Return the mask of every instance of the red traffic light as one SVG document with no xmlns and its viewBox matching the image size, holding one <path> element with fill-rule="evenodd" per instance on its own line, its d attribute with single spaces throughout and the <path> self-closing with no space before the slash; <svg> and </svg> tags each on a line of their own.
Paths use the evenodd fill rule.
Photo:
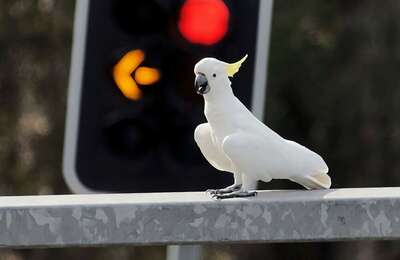
<svg viewBox="0 0 400 260">
<path fill-rule="evenodd" d="M 180 11 L 180 15 L 178 23 L 179 30 L 185 39 L 192 43 L 206 45 L 211 45 L 220 42 L 228 31 L 229 16 L 230 16 L 229 10 L 223 0 L 187 0 L 183 5 Z"/>
</svg>

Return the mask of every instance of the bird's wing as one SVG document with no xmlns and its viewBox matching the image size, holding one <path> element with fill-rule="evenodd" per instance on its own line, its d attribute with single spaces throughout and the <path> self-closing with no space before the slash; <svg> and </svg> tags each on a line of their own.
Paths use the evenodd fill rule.
<svg viewBox="0 0 400 260">
<path fill-rule="evenodd" d="M 304 146 L 297 143 L 289 140 L 285 140 L 285 144 L 282 151 L 286 154 L 289 159 L 297 164 L 297 168 L 300 170 L 303 175 L 322 173 L 326 173 L 329 171 L 328 167 L 322 157 Z"/>
<path fill-rule="evenodd" d="M 266 144 L 260 136 L 254 134 L 240 133 L 235 133 L 224 138 L 222 147 L 224 152 L 231 161 L 236 171 L 243 174 L 248 175 L 255 179 L 266 181 L 270 181 L 270 177 L 267 175 L 267 171 L 265 163 L 265 158 L 269 152 Z"/>
<path fill-rule="evenodd" d="M 270 140 L 268 141 L 262 136 L 254 134 L 236 133 L 225 138 L 223 142 L 223 150 L 232 162 L 235 168 L 242 173 L 251 175 L 254 178 L 266 181 L 270 180 L 269 173 L 273 177 L 277 177 L 282 176 L 298 183 L 309 189 L 316 189 L 329 188 L 331 184 L 330 177 L 327 175 L 328 169 L 324 161 L 319 155 L 304 147 L 296 143 L 290 143 L 293 147 L 285 147 L 286 143 L 274 142 Z"/>
<path fill-rule="evenodd" d="M 291 180 L 300 184 L 308 189 L 326 189 L 330 188 L 331 184 L 331 180 L 328 174 L 329 169 L 325 162 L 320 155 L 297 143 L 292 141 L 286 140 L 287 145 L 288 144 L 286 152 L 290 156 L 295 159 L 297 166 L 300 172 L 294 176 L 290 177 Z"/>
<path fill-rule="evenodd" d="M 216 147 L 212 139 L 212 131 L 210 126 L 208 123 L 204 123 L 197 126 L 194 133 L 194 138 L 202 153 L 209 163 L 214 167 L 219 170 L 224 171 L 231 171 L 231 164 L 228 158 L 221 151 L 221 150 Z"/>
</svg>

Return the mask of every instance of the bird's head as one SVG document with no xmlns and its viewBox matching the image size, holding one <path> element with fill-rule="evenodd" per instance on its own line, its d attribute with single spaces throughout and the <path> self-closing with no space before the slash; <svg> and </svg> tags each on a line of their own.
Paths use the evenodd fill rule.
<svg viewBox="0 0 400 260">
<path fill-rule="evenodd" d="M 194 68 L 195 78 L 195 87 L 198 94 L 203 95 L 213 95 L 213 93 L 219 93 L 225 91 L 226 89 L 230 89 L 230 82 L 229 77 L 233 77 L 234 75 L 239 69 L 241 65 L 246 59 L 248 55 L 245 55 L 242 59 L 234 63 L 227 63 L 214 58 L 204 58 L 197 63 Z"/>
</svg>

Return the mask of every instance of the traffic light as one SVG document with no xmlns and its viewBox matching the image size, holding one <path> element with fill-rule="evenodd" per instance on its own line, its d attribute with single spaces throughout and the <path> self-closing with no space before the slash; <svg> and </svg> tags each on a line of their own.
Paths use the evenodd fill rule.
<svg viewBox="0 0 400 260">
<path fill-rule="evenodd" d="M 264 0 L 237 1 L 233 0 L 117 0 L 99 1 L 77 0 L 68 107 L 64 155 L 64 176 L 71 189 L 76 192 L 148 192 L 201 190 L 226 186 L 231 183 L 232 175 L 218 172 L 207 163 L 194 143 L 193 132 L 196 126 L 204 121 L 202 97 L 196 94 L 193 84 L 194 79 L 193 68 L 195 63 L 203 57 L 211 56 L 231 63 L 247 53 L 249 57 L 239 76 L 233 79 L 233 91 L 247 106 L 256 109 L 257 116 L 262 114 L 265 83 L 268 23 L 264 27 L 266 8 Z"/>
</svg>

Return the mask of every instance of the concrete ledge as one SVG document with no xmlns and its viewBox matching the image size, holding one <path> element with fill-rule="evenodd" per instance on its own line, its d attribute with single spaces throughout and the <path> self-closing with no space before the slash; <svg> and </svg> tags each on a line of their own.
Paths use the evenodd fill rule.
<svg viewBox="0 0 400 260">
<path fill-rule="evenodd" d="M 134 245 L 239 242 L 271 242 L 318 241 L 368 239 L 400 239 L 400 188 L 364 188 L 362 189 L 343 189 L 319 191 L 261 191 L 256 198 L 246 199 L 232 199 L 220 201 L 211 200 L 204 192 L 184 193 L 120 194 L 94 195 L 72 195 L 0 197 L 0 247 L 54 247 L 77 246 L 95 246 L 117 244 L 130 244 Z"/>
</svg>

